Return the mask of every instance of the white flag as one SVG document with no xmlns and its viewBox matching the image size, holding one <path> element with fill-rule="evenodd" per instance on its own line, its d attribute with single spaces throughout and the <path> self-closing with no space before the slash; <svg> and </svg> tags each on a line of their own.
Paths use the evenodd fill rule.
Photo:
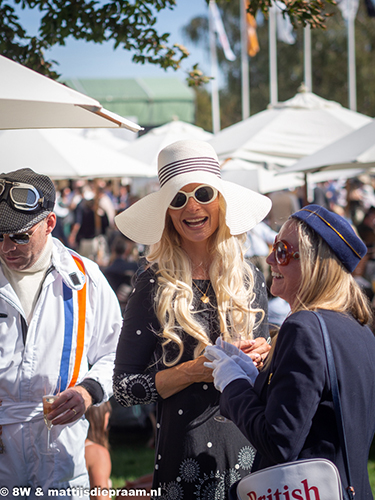
<svg viewBox="0 0 375 500">
<path fill-rule="evenodd" d="M 276 12 L 277 36 L 278 40 L 290 45 L 294 44 L 296 40 L 296 35 L 295 35 L 293 26 L 288 15 L 283 16 L 283 10 L 285 9 L 285 5 L 281 1 L 276 0 L 275 4 Z"/>
<path fill-rule="evenodd" d="M 209 12 L 211 16 L 213 22 L 212 23 L 214 30 L 217 34 L 219 38 L 219 40 L 224 52 L 225 58 L 230 61 L 234 61 L 236 58 L 235 54 L 231 50 L 227 36 L 224 27 L 220 14 L 219 10 L 214 0 L 210 0 L 209 5 Z"/>
<path fill-rule="evenodd" d="M 358 10 L 359 4 L 359 0 L 341 0 L 337 2 L 340 9 L 344 20 L 346 21 L 349 19 L 354 20 L 356 16 Z"/>
</svg>

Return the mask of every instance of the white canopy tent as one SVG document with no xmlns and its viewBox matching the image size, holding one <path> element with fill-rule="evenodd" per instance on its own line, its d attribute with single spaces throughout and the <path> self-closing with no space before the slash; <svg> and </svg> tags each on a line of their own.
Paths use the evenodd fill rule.
<svg viewBox="0 0 375 500">
<path fill-rule="evenodd" d="M 202 140 L 207 141 L 213 137 L 212 134 L 197 126 L 181 121 L 176 120 L 155 128 L 138 138 L 121 151 L 130 156 L 138 159 L 146 163 L 154 168 L 155 176 L 157 175 L 157 158 L 160 151 L 168 145 L 179 140 Z"/>
<path fill-rule="evenodd" d="M 322 172 L 332 172 L 331 175 L 335 175 L 332 171 L 347 169 L 367 169 L 375 167 L 375 118 L 366 125 L 348 134 L 311 155 L 303 158 L 290 167 L 284 170 L 287 172 L 301 172 L 305 173 Z"/>
<path fill-rule="evenodd" d="M 275 191 L 304 185 L 304 180 L 303 176 L 295 173 L 281 176 L 277 176 L 277 171 L 275 170 L 270 171 L 260 165 L 247 161 L 239 159 L 231 159 L 221 165 L 221 174 L 223 179 L 236 183 L 263 194 Z"/>
<path fill-rule="evenodd" d="M 0 56 L 0 129 L 59 128 L 112 128 L 123 127 L 136 132 L 142 129 L 139 125 L 103 108 L 98 101 L 65 86 L 3 56 Z"/>
<path fill-rule="evenodd" d="M 136 135 L 132 132 L 124 128 L 120 129 L 106 128 L 90 128 L 86 129 L 70 129 L 77 131 L 82 138 L 93 140 L 107 147 L 111 148 L 116 151 L 121 151 L 129 144 L 136 139 Z"/>
<path fill-rule="evenodd" d="M 1 172 L 8 172 L 22 168 L 29 167 L 39 173 L 47 175 L 54 179 L 86 178 L 135 177 L 152 177 L 154 173 L 153 169 L 142 162 L 101 144 L 96 140 L 82 137 L 78 130 L 52 129 L 48 130 L 42 129 L 32 130 L 14 130 L 0 131 L 0 142 Z"/>
<path fill-rule="evenodd" d="M 303 90 L 290 100 L 278 104 L 249 118 L 222 130 L 209 141 L 216 151 L 221 161 L 237 158 L 255 163 L 261 166 L 266 166 L 269 170 L 280 167 L 289 167 L 299 159 L 309 155 L 354 130 L 369 123 L 371 119 L 366 116 L 347 109 L 335 102 L 323 99 L 312 93 Z"/>
</svg>

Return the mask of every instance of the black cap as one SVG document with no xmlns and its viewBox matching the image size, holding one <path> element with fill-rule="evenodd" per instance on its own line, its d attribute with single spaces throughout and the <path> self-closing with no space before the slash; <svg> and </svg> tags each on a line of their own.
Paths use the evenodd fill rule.
<svg viewBox="0 0 375 500">
<path fill-rule="evenodd" d="M 43 202 L 43 206 L 40 205 L 35 209 L 31 211 L 22 211 L 13 207 L 12 203 L 5 199 L 0 199 L 0 233 L 5 234 L 18 233 L 22 233 L 27 231 L 47 216 L 53 209 L 56 196 L 55 188 L 51 179 L 47 176 L 34 172 L 30 167 L 11 172 L 0 174 L 0 180 L 4 179 L 8 181 L 28 184 L 36 188 Z"/>
</svg>

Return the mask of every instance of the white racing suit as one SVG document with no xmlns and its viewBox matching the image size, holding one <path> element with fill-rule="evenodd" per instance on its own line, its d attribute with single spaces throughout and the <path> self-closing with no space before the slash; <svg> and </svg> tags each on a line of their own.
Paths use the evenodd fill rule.
<svg viewBox="0 0 375 500">
<path fill-rule="evenodd" d="M 44 392 L 41 375 L 61 374 L 61 391 L 80 383 L 85 378 L 91 378 L 99 382 L 104 392 L 104 402 L 111 395 L 114 357 L 122 322 L 120 309 L 117 298 L 96 264 L 67 249 L 58 240 L 53 239 L 52 266 L 46 276 L 29 325 L 28 326 L 18 297 L 0 269 L 0 423 L 2 430 L 3 452 L 0 456 L 0 497 L 11 498 L 88 498 L 87 491 L 89 484 L 84 455 L 84 444 L 87 433 L 88 424 L 84 417 L 69 425 L 52 426 L 51 436 L 61 451 L 55 455 L 40 454 L 47 447 L 47 430 L 43 420 L 42 399 Z"/>
</svg>

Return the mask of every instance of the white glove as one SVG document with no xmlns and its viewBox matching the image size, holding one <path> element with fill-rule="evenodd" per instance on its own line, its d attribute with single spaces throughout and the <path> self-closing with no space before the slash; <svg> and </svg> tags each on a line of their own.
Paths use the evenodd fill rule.
<svg viewBox="0 0 375 500">
<path fill-rule="evenodd" d="M 241 350 L 234 345 L 225 341 L 220 337 L 218 337 L 215 344 L 223 350 L 231 357 L 234 356 L 238 356 L 246 361 L 250 360 L 251 358 Z"/>
<path fill-rule="evenodd" d="M 252 384 L 253 385 L 259 373 L 251 358 L 250 358 L 243 353 L 246 358 L 248 359 L 243 359 L 243 357 L 236 356 L 232 356 L 231 359 L 235 361 L 242 369 L 250 379 Z"/>
<path fill-rule="evenodd" d="M 236 361 L 236 360 L 229 356 L 220 348 L 216 346 L 207 346 L 204 355 L 211 362 L 204 362 L 204 366 L 213 369 L 214 385 L 216 389 L 222 392 L 229 383 L 238 379 L 246 379 L 252 386 L 252 380 Z"/>
<path fill-rule="evenodd" d="M 222 340 L 219 336 L 216 342 L 216 346 L 222 350 L 236 362 L 250 378 L 253 385 L 259 373 L 252 359 L 242 351 L 234 345 Z"/>
</svg>

